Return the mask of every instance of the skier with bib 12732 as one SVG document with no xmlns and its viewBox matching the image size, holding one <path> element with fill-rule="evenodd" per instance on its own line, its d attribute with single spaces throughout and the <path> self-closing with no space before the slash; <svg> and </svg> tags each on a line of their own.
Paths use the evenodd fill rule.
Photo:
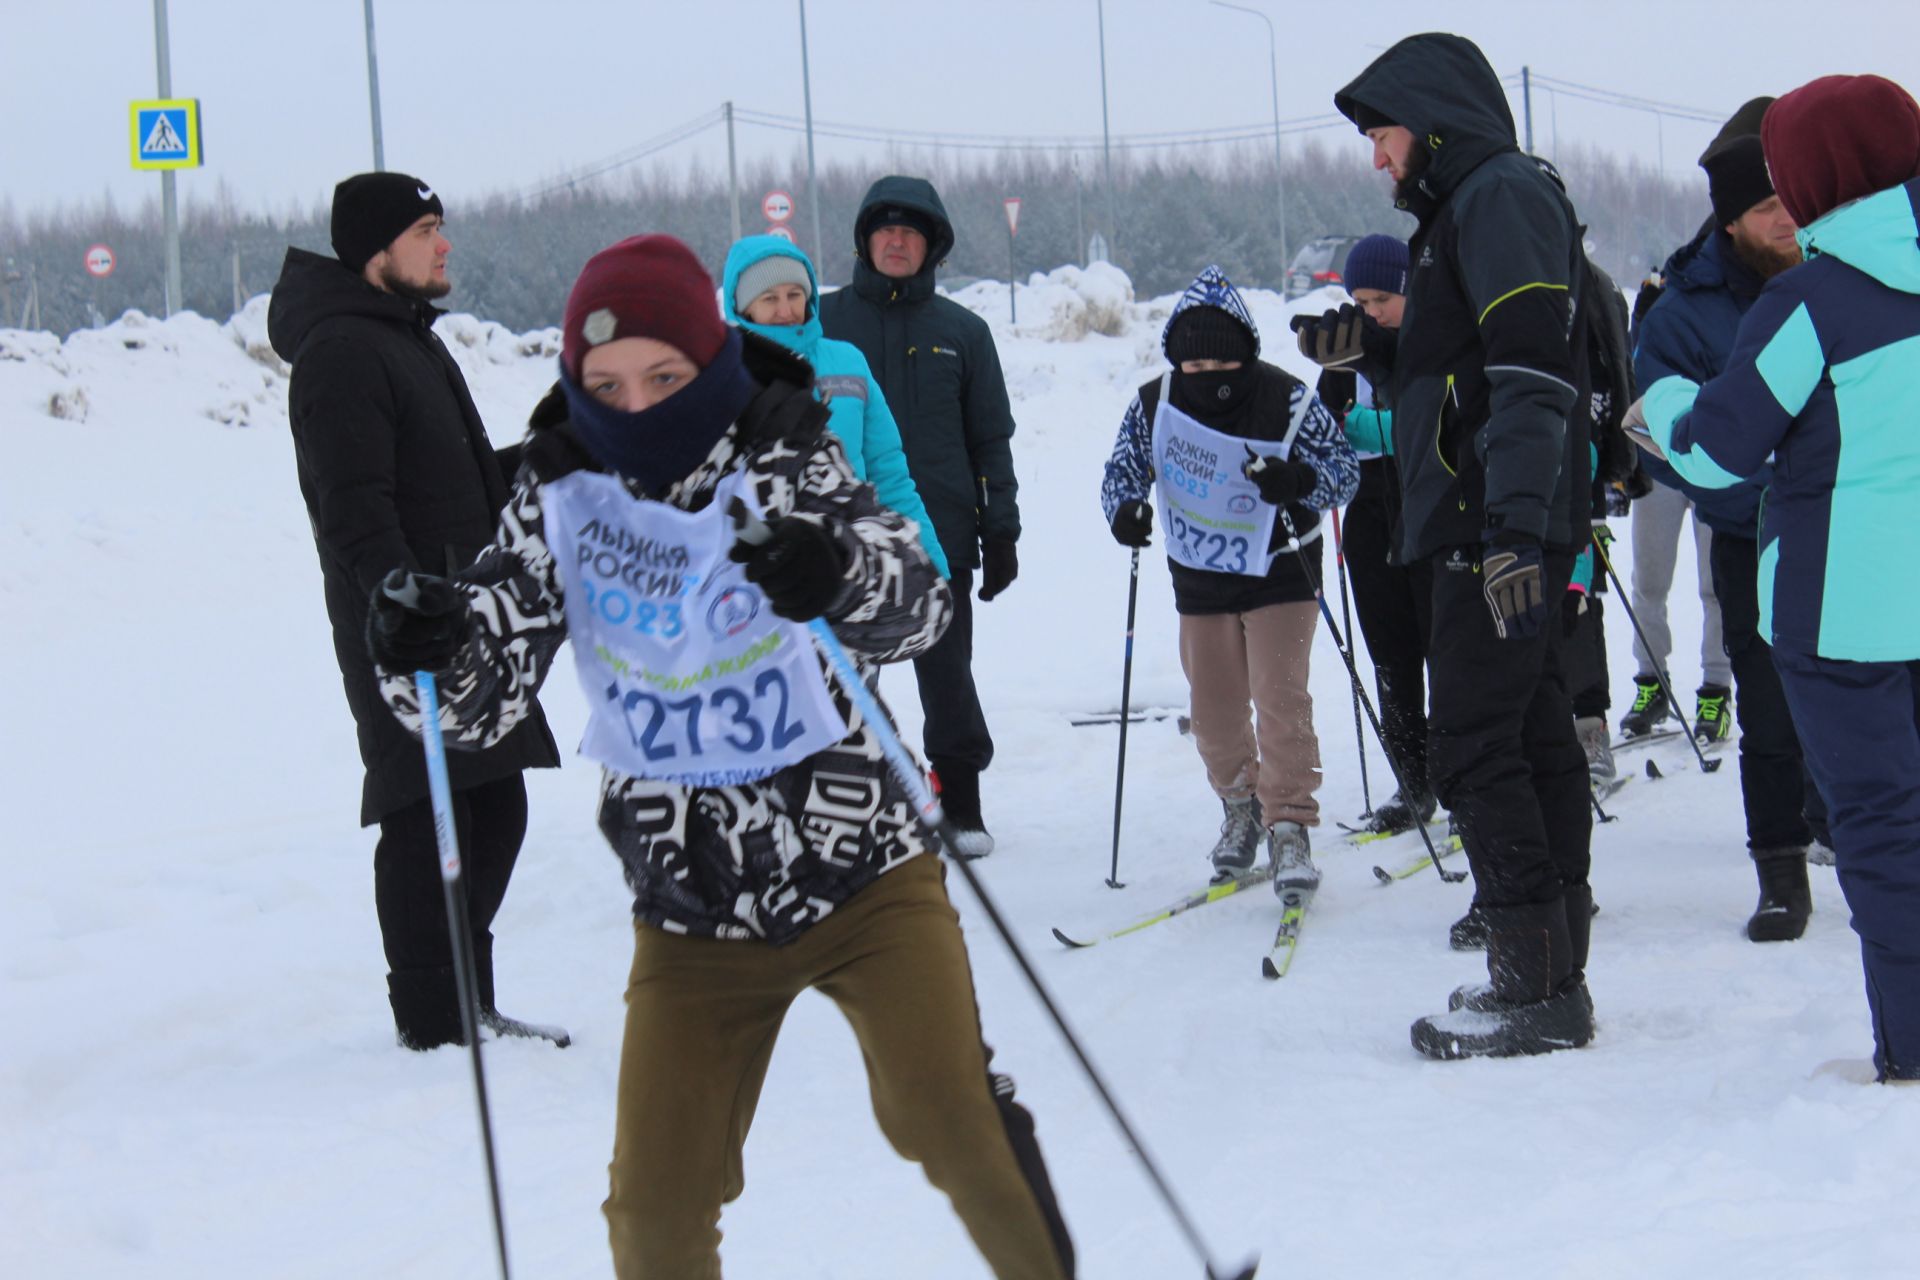
<svg viewBox="0 0 1920 1280">
<path fill-rule="evenodd" d="M 871 724 L 815 646 L 809 622 L 822 618 L 871 681 L 878 663 L 909 659 L 939 637 L 953 603 L 919 536 L 856 477 L 813 389 L 813 369 L 783 344 L 723 324 L 711 278 L 684 243 L 657 234 L 624 240 L 590 259 L 565 305 L 559 402 L 541 406 L 494 547 L 454 579 L 388 581 L 376 595 L 370 635 L 388 705 L 413 729 L 421 722 L 411 671 L 438 676 L 447 745 L 478 749 L 512 730 L 567 638 L 590 710 L 581 752 L 603 765 L 599 826 L 619 855 L 634 896 L 635 932 L 606 1213 L 616 1277 L 718 1276 L 721 1209 L 743 1189 L 742 1151 L 781 1023 L 794 999 L 815 988 L 844 1010 L 859 1042 L 881 1131 L 948 1196 L 993 1273 L 1005 1280 L 1071 1280 L 1074 1255 L 1028 1115 L 1005 1076 L 989 1074 L 966 948 L 935 851 Z"/>
</svg>

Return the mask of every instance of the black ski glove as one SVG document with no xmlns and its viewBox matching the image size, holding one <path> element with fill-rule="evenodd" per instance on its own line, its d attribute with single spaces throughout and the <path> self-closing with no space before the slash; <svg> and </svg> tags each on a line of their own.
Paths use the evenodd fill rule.
<svg viewBox="0 0 1920 1280">
<path fill-rule="evenodd" d="M 469 607 L 464 593 L 446 578 L 397 568 L 390 572 L 372 592 L 367 632 L 368 652 L 376 663 L 390 672 L 437 671 L 444 669 L 460 651 L 467 634 Z"/>
<path fill-rule="evenodd" d="M 1318 474 L 1309 464 L 1285 459 L 1275 455 L 1262 456 L 1255 453 L 1251 446 L 1246 446 L 1247 458 L 1243 466 L 1243 474 L 1257 485 L 1262 500 L 1278 506 L 1299 502 L 1312 491 L 1318 481 Z"/>
<path fill-rule="evenodd" d="M 982 549 L 982 572 L 978 598 L 983 601 L 991 601 L 1008 587 L 1018 576 L 1018 565 L 1016 543 L 1008 539 L 995 538 L 984 541 Z"/>
<path fill-rule="evenodd" d="M 823 615 L 842 592 L 848 560 L 833 536 L 819 523 L 791 516 L 773 522 L 764 541 L 753 543 L 741 538 L 730 549 L 729 558 L 744 565 L 746 578 L 761 588 L 777 616 L 803 622 Z"/>
<path fill-rule="evenodd" d="M 1120 503 L 1110 526 L 1114 539 L 1122 546 L 1138 549 L 1150 546 L 1153 520 L 1153 510 L 1150 504 L 1142 499 Z"/>
<path fill-rule="evenodd" d="M 1349 302 L 1334 310 L 1327 310 L 1319 318 L 1296 314 L 1289 322 L 1297 337 L 1298 346 L 1303 355 L 1323 367 L 1338 368 L 1356 363 L 1363 356 L 1366 319 L 1364 310 Z"/>
<path fill-rule="evenodd" d="M 1499 639 L 1526 638 L 1539 634 L 1547 617 L 1548 605 L 1543 593 L 1543 549 L 1540 541 L 1521 533 L 1499 530 L 1489 532 L 1483 544 L 1481 559 L 1483 590 Z"/>
</svg>

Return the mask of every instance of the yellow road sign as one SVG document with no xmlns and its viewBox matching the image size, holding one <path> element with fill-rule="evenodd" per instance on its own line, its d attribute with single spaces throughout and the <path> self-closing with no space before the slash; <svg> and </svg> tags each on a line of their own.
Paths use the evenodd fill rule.
<svg viewBox="0 0 1920 1280">
<path fill-rule="evenodd" d="M 130 122 L 132 167 L 137 170 L 161 170 L 195 168 L 202 165 L 199 101 L 195 99 L 133 101 L 130 105 Z"/>
</svg>

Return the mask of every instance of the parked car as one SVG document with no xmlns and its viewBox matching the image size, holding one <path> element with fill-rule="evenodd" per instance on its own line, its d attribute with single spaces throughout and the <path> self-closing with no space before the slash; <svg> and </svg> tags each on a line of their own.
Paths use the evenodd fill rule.
<svg viewBox="0 0 1920 1280">
<path fill-rule="evenodd" d="M 1299 297 L 1317 288 L 1343 285 L 1343 269 L 1349 253 L 1363 236 L 1330 235 L 1314 238 L 1298 250 L 1285 277 L 1283 296 L 1290 299 Z"/>
</svg>

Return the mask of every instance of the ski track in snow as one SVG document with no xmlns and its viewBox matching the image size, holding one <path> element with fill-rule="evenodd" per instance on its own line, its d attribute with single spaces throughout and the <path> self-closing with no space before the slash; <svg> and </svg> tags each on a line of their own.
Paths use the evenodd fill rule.
<svg viewBox="0 0 1920 1280">
<path fill-rule="evenodd" d="M 995 327 L 1021 427 L 1015 443 L 1025 525 L 1020 582 L 977 614 L 977 669 L 999 749 L 983 790 L 999 850 L 977 868 L 1225 1267 L 1259 1250 L 1265 1274 L 1613 1277 L 1904 1276 L 1914 1271 L 1920 1095 L 1812 1077 L 1821 1061 L 1871 1052 L 1857 948 L 1831 869 L 1814 868 L 1816 913 L 1804 941 L 1756 947 L 1741 932 L 1757 893 L 1741 830 L 1737 763 L 1703 777 L 1682 742 L 1650 749 L 1669 777 L 1616 795 L 1594 842 L 1596 919 L 1590 977 L 1601 1027 L 1591 1048 L 1532 1060 L 1429 1063 L 1409 1049 L 1407 1026 L 1485 968 L 1445 943 L 1470 891 L 1425 874 L 1383 889 L 1369 870 L 1400 846 L 1343 847 L 1332 823 L 1362 810 L 1347 677 L 1323 628 L 1312 676 L 1326 774 L 1317 844 L 1325 877 L 1287 980 L 1260 977 L 1278 906 L 1267 891 L 1245 893 L 1081 955 L 1054 944 L 1049 927 L 1092 935 L 1198 888 L 1219 814 L 1192 746 L 1169 718 L 1130 729 L 1120 892 L 1107 888 L 1117 730 L 1068 726 L 1069 715 L 1117 704 L 1128 569 L 1097 508 L 1100 470 L 1131 389 L 1155 374 L 1168 299 L 1129 305 L 1109 274 L 1036 276 L 1011 331 L 998 285 L 962 293 Z M 0 898 L 0 1206 L 0 1273 L 10 1277 L 475 1277 L 495 1272 L 467 1056 L 394 1048 L 371 898 L 371 833 L 356 830 L 359 772 L 286 431 L 284 372 L 246 354 L 264 330 L 261 298 L 231 324 L 132 317 L 67 341 L 0 330 L 0 598 L 6 602 L 8 889 Z M 527 1277 L 608 1276 L 601 1215 L 630 947 L 629 895 L 593 823 L 596 769 L 572 758 L 565 769 L 531 774 L 532 828 L 496 932 L 505 1010 L 570 1028 L 574 1047 L 490 1041 L 486 1061 L 513 1260 Z M 796 1280 L 987 1274 L 943 1200 L 877 1134 L 853 1037 L 825 999 L 807 996 L 789 1017 L 747 1150 L 748 1189 L 722 1220 L 728 1275 Z M 1087 1278 L 1199 1275 L 1194 1261 L 976 905 L 959 886 L 988 1038 L 1034 1112 Z M 554 341 L 454 316 L 441 323 L 498 443 L 511 440 L 551 377 Z M 1184 705 L 1169 587 L 1158 545 L 1142 558 L 1134 704 Z M 1676 683 L 1698 682 L 1694 557 L 1681 555 L 1672 598 Z M 1269 356 L 1305 375 L 1284 325 L 1292 304 L 1250 293 Z M 578 740 L 583 705 L 563 659 L 543 698 L 561 740 Z M 1615 698 L 1631 688 L 1627 619 L 1608 597 Z M 897 668 L 883 682 L 911 742 L 919 738 L 911 676 Z M 1126 322 L 1120 337 L 1078 336 L 1089 301 Z M 1392 791 L 1377 748 L 1368 762 L 1375 801 Z M 49 415 L 79 391 L 84 421 Z"/>
</svg>

